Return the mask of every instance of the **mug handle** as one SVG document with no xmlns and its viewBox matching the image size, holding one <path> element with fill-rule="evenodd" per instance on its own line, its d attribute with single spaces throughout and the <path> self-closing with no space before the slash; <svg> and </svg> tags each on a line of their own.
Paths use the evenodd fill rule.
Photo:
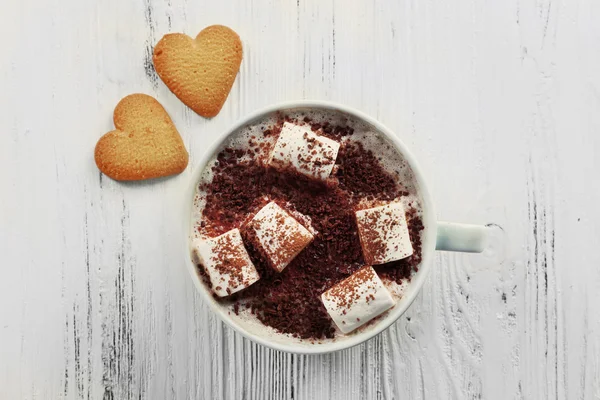
<svg viewBox="0 0 600 400">
<path fill-rule="evenodd" d="M 450 251 L 474 253 L 480 253 L 484 251 L 487 243 L 487 226 L 475 225 L 437 221 L 437 231 L 436 250 L 445 251 Z"/>
</svg>

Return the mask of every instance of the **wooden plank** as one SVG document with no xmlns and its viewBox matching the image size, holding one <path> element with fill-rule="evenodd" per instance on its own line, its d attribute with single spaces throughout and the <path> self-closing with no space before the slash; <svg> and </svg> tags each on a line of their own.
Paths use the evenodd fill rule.
<svg viewBox="0 0 600 400">
<path fill-rule="evenodd" d="M 0 188 L 0 316 L 0 397 L 10 399 L 129 399 L 230 398 L 255 399 L 596 398 L 600 397 L 600 281 L 598 179 L 600 76 L 600 9 L 593 0 L 447 3 L 409 0 L 360 2 L 298 0 L 294 2 L 122 1 L 83 2 L 74 0 L 40 2 L 8 0 L 0 16 L 0 34 L 5 38 L 0 66 Z M 440 219 L 493 224 L 492 245 L 483 255 L 439 254 L 426 286 L 406 315 L 382 335 L 353 349 L 323 356 L 290 355 L 266 349 L 244 339 L 221 323 L 200 300 L 183 267 L 181 197 L 205 148 L 239 118 L 268 104 L 301 98 L 333 100 L 358 108 L 388 124 L 413 150 L 430 182 Z M 178 177 L 143 183 L 121 184 L 100 175 L 93 162 L 93 145 L 112 125 L 111 112 L 120 98 L 134 91 L 155 95 L 173 117 L 190 151 L 190 167 Z M 229 25 L 242 35 L 245 61 L 222 113 L 210 120 L 201 118 L 182 105 L 157 78 L 150 61 L 153 44 L 166 32 L 179 31 L 194 35 L 203 27 L 217 23 Z"/>
</svg>

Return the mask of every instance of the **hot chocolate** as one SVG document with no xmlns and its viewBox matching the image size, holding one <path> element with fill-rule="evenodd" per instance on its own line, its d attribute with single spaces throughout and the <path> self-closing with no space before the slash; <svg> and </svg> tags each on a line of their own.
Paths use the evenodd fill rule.
<svg viewBox="0 0 600 400">
<path fill-rule="evenodd" d="M 214 287 L 214 271 L 224 270 L 212 265 L 208 268 L 195 256 L 198 272 L 219 301 L 239 318 L 259 320 L 271 333 L 289 335 L 301 339 L 317 341 L 330 340 L 348 333 L 387 310 L 402 293 L 403 286 L 409 281 L 421 262 L 421 234 L 422 228 L 420 201 L 410 169 L 392 145 L 369 126 L 337 111 L 307 111 L 284 115 L 277 114 L 241 129 L 218 154 L 205 170 L 197 188 L 192 235 L 195 241 L 203 243 L 238 229 L 250 261 L 236 262 L 226 261 L 227 269 L 238 264 L 247 269 L 226 276 L 240 276 L 228 284 L 233 288 L 227 293 Z M 348 304 L 326 297 L 338 293 L 348 293 L 347 285 L 358 281 L 370 283 L 373 294 L 353 296 L 366 304 L 351 309 L 333 309 L 333 304 Z M 345 315 L 358 315 L 365 310 L 376 310 L 362 321 L 360 316 L 346 327 Z M 374 269 L 368 280 L 358 278 Z M 375 299 L 387 299 L 373 307 Z M 372 263 L 394 260 L 377 266 Z"/>
</svg>

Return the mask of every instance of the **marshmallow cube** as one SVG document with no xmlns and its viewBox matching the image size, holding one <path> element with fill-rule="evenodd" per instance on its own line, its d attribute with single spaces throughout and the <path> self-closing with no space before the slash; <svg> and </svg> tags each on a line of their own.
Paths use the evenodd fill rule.
<svg viewBox="0 0 600 400">
<path fill-rule="evenodd" d="M 408 229 L 404 208 L 401 203 L 395 202 L 383 206 L 357 211 L 356 216 L 357 225 L 365 263 L 369 265 L 381 264 L 402 259 L 407 257 L 413 254 L 413 250 Z"/>
<path fill-rule="evenodd" d="M 212 289 L 218 297 L 224 297 L 237 292 L 249 286 L 258 281 L 260 277 L 247 252 L 244 246 L 239 229 L 233 229 L 217 237 L 194 241 L 194 250 L 195 255 L 209 277 L 212 284 Z"/>
<path fill-rule="evenodd" d="M 348 333 L 358 328 L 389 309 L 395 304 L 394 300 L 374 270 L 371 266 L 365 266 L 349 277 L 340 282 L 322 294 L 321 299 L 330 316 L 338 327 L 344 333 Z"/>
<path fill-rule="evenodd" d="M 323 180 L 327 179 L 332 172 L 340 146 L 338 142 L 323 136 L 318 135 L 312 132 L 309 127 L 296 125 L 285 121 L 278 139 L 269 157 L 269 165 L 279 168 L 291 167 L 300 173 L 312 178 Z"/>
<path fill-rule="evenodd" d="M 274 202 L 270 202 L 259 211 L 247 225 L 246 229 L 251 233 L 250 238 L 258 248 L 272 268 L 278 272 L 280 272 L 314 239 L 313 234 L 308 230 L 286 211 Z"/>
</svg>

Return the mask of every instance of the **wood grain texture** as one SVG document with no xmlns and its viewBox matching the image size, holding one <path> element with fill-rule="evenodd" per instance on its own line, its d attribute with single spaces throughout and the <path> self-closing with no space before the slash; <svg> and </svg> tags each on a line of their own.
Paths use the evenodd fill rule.
<svg viewBox="0 0 600 400">
<path fill-rule="evenodd" d="M 0 14 L 0 34 L 5 38 L 0 66 L 0 269 L 0 399 L 476 399 L 600 399 L 600 233 L 598 229 L 600 125 L 600 3 L 594 0 L 511 0 L 499 2 L 385 1 L 308 1 L 106 0 L 102 2 L 7 0 Z M 246 340 L 222 324 L 200 300 L 184 269 L 181 248 L 182 194 L 203 151 L 237 119 L 262 106 L 298 98 L 334 100 L 361 109 L 391 127 L 415 152 L 431 185 L 439 218 L 474 223 L 490 223 L 495 235 L 484 255 L 438 254 L 427 284 L 407 314 L 382 335 L 354 349 L 323 356 L 296 356 L 265 349 Z M 93 162 L 94 143 L 111 127 L 111 113 L 118 99 L 136 91 L 154 95 L 171 115 L 190 152 L 190 167 L 179 176 L 147 183 L 118 183 L 100 175 Z M 205 120 L 181 104 L 158 79 L 151 62 L 153 44 L 168 31 L 194 34 L 210 24 L 225 24 L 240 33 L 245 51 L 240 73 L 219 116 Z"/>
</svg>

